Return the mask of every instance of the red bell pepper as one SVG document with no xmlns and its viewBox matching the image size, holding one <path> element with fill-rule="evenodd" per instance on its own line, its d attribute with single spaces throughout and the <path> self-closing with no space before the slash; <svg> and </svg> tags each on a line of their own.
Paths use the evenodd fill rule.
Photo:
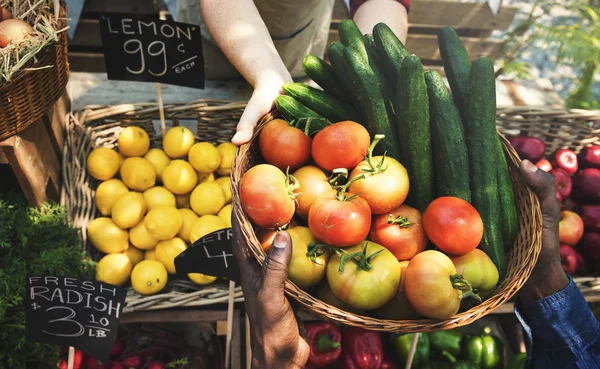
<svg viewBox="0 0 600 369">
<path fill-rule="evenodd" d="M 383 357 L 383 350 L 380 333 L 361 329 L 360 328 L 350 327 L 344 333 L 342 343 L 344 347 L 344 353 L 347 354 L 355 366 L 353 367 L 345 364 L 343 369 L 379 369 L 381 365 Z"/>
<path fill-rule="evenodd" d="M 308 364 L 318 368 L 326 366 L 335 362 L 340 357 L 342 349 L 341 344 L 342 336 L 338 328 L 329 322 L 320 322 L 306 325 L 308 341 L 310 348 L 310 352 L 308 360 Z"/>
<path fill-rule="evenodd" d="M 383 358 L 382 363 L 379 369 L 400 369 L 400 367 L 396 360 L 396 359 L 386 352 Z"/>
</svg>

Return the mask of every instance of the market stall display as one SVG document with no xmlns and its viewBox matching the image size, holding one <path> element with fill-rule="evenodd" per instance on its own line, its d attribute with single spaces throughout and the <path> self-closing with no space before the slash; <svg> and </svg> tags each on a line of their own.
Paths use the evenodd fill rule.
<svg viewBox="0 0 600 369">
<path fill-rule="evenodd" d="M 228 302 L 229 293 L 226 283 L 209 278 L 192 275 L 189 280 L 174 278 L 173 260 L 189 243 L 214 230 L 227 227 L 229 194 L 228 175 L 234 151 L 226 149 L 233 147 L 228 141 L 245 104 L 205 100 L 192 102 L 184 106 L 168 105 L 164 108 L 165 119 L 171 122 L 174 127 L 159 136 L 153 123 L 161 120 L 157 104 L 128 105 L 113 107 L 95 107 L 68 116 L 67 141 L 63 163 L 64 182 L 62 200 L 77 227 L 82 228 L 82 234 L 97 265 L 97 278 L 111 280 L 113 284 L 124 284 L 131 278 L 132 284 L 126 302 L 125 312 L 160 309 L 181 306 L 200 306 Z M 212 126 L 215 120 L 220 123 L 212 129 L 199 130 L 198 137 L 182 125 L 199 124 L 203 121 Z M 160 273 L 159 285 L 144 283 L 151 273 Z M 235 302 L 242 299 L 240 287 L 235 290 Z"/>
<path fill-rule="evenodd" d="M 330 64 L 306 57 L 304 67 L 316 82 L 327 88 L 323 91 L 293 84 L 283 86 L 284 94 L 276 99 L 277 111 L 261 119 L 253 140 L 240 148 L 234 162 L 233 181 L 234 210 L 250 248 L 259 262 L 264 262 L 265 252 L 255 234 L 255 228 L 279 229 L 291 221 L 305 193 L 312 199 L 302 211 L 293 232 L 299 228 L 309 230 L 301 245 L 308 253 L 292 257 L 312 263 L 309 273 L 297 274 L 290 268 L 286 292 L 310 311 L 341 323 L 373 330 L 419 332 L 461 326 L 477 319 L 509 299 L 527 279 L 540 251 L 541 216 L 537 199 L 521 181 L 512 181 L 520 160 L 508 142 L 495 130 L 496 108 L 493 69 L 489 59 L 480 58 L 472 64 L 456 33 L 450 28 L 442 29 L 438 38 L 454 100 L 436 72 L 424 72 L 419 58 L 410 54 L 385 24 L 377 24 L 372 35 L 362 35 L 352 20 L 344 20 L 339 25 L 340 41 L 328 47 Z M 371 225 L 371 217 L 380 214 L 386 217 L 389 228 L 421 228 L 433 246 L 424 251 L 426 242 L 415 246 L 412 254 L 394 256 L 392 242 L 385 245 Z M 447 255 L 457 257 L 467 254 L 478 246 L 484 252 L 468 261 L 476 265 L 481 277 L 472 282 L 457 273 L 457 267 Z M 334 296 L 346 305 L 328 304 L 311 294 L 311 287 L 320 282 L 328 285 Z M 414 312 L 389 320 L 377 310 L 390 302 L 396 307 L 410 306 Z M 294 174 L 315 162 L 314 175 L 303 183 Z M 442 224 L 448 216 L 470 226 L 443 233 L 451 224 Z M 415 209 L 422 218 L 407 222 L 406 210 Z M 397 216 L 389 214 L 402 203 L 407 208 Z M 482 297 L 476 293 L 477 288 L 490 291 Z M 399 262 L 410 260 L 404 271 Z M 488 269 L 495 272 L 486 277 L 481 274 Z M 307 274 L 316 277 L 306 284 Z M 359 311 L 351 314 L 347 306 Z"/>
<path fill-rule="evenodd" d="M 0 57 L 2 61 L 0 69 L 0 141 L 20 132 L 46 114 L 63 93 L 68 80 L 69 72 L 67 50 L 66 19 L 66 5 L 58 0 L 45 0 L 34 3 L 20 0 L 14 1 L 2 0 L 0 6 L 4 9 L 0 26 Z"/>
</svg>

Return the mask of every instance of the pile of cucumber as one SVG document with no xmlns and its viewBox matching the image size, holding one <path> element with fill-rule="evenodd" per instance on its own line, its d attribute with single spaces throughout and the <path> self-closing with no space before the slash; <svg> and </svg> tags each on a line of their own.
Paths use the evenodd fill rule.
<svg viewBox="0 0 600 369">
<path fill-rule="evenodd" d="M 433 199 L 443 196 L 456 196 L 472 203 L 479 212 L 484 223 L 484 236 L 480 247 L 497 265 L 502 279 L 506 272 L 505 251 L 513 245 L 517 232 L 517 220 L 515 200 L 508 166 L 495 125 L 496 113 L 495 78 L 492 60 L 485 57 L 479 58 L 472 63 L 463 44 L 455 31 L 449 27 L 440 29 L 438 40 L 445 72 L 452 91 L 451 95 L 442 78 L 436 71 L 424 71 L 420 58 L 410 53 L 387 25 L 380 23 L 375 26 L 372 34 L 363 35 L 352 20 L 343 20 L 339 26 L 340 42 L 334 42 L 326 49 L 330 64 L 311 54 L 303 59 L 304 72 L 324 90 L 297 83 L 283 85 L 284 94 L 276 99 L 277 108 L 289 122 L 306 122 L 306 118 L 315 119 L 320 127 L 339 121 L 350 120 L 363 124 L 373 138 L 377 134 L 384 134 L 386 138 L 376 147 L 379 151 L 400 161 L 408 170 L 410 181 L 410 191 L 406 203 L 423 212 Z"/>
</svg>

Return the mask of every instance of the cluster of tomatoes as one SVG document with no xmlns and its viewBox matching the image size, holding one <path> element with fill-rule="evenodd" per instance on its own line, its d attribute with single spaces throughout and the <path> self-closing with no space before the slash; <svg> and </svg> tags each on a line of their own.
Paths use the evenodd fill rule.
<svg viewBox="0 0 600 369">
<path fill-rule="evenodd" d="M 261 155 L 267 164 L 256 165 L 245 173 L 240 184 L 240 196 L 242 207 L 254 225 L 258 239 L 267 252 L 277 231 L 285 228 L 292 238 L 292 258 L 288 268 L 288 278 L 302 289 L 314 292 L 317 297 L 325 302 L 351 312 L 362 313 L 367 311 L 387 319 L 408 319 L 420 317 L 443 318 L 456 314 L 463 299 L 468 296 L 480 299 L 472 290 L 492 290 L 498 282 L 498 271 L 487 255 L 477 248 L 483 235 L 483 223 L 476 209 L 466 201 L 453 197 L 442 197 L 431 202 L 424 213 L 404 203 L 410 190 L 408 172 L 400 162 L 384 155 L 374 156 L 372 152 L 383 136 L 377 134 L 372 141 L 366 129 L 356 122 L 346 121 L 330 125 L 320 131 L 312 138 L 282 119 L 275 119 L 265 125 L 258 138 Z M 470 276 L 471 282 L 466 278 L 466 269 L 477 271 Z M 430 240 L 437 250 L 427 250 Z"/>
</svg>

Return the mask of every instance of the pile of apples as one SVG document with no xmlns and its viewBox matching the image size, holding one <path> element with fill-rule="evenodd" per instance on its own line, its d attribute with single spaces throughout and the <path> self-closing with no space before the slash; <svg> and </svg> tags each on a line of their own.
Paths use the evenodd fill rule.
<svg viewBox="0 0 600 369">
<path fill-rule="evenodd" d="M 560 252 L 563 269 L 570 274 L 600 270 L 600 145 L 589 146 L 582 149 L 578 156 L 574 151 L 567 149 L 560 149 L 546 158 L 546 146 L 543 141 L 535 137 L 519 136 L 512 136 L 509 140 L 522 159 L 527 159 L 535 163 L 537 167 L 552 174 L 556 183 L 556 195 L 561 205 L 561 217 L 559 225 Z"/>
</svg>

